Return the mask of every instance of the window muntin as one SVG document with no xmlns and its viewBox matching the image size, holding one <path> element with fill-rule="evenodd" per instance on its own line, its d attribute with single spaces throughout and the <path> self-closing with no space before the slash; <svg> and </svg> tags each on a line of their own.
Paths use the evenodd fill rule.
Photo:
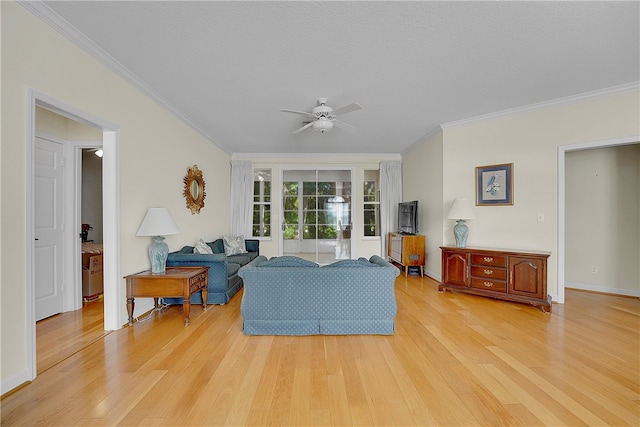
<svg viewBox="0 0 640 427">
<path fill-rule="evenodd" d="M 363 185 L 363 193 L 364 197 L 363 210 L 363 236 L 380 236 L 380 201 L 379 178 L 379 170 L 366 170 Z"/>
<path fill-rule="evenodd" d="M 271 207 L 272 175 L 270 169 L 256 169 L 254 172 L 253 210 L 252 233 L 253 237 L 271 237 Z"/>
</svg>

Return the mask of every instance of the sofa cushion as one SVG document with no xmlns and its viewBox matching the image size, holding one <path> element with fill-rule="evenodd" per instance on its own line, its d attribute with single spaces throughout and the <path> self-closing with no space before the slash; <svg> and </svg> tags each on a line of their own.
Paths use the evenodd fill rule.
<svg viewBox="0 0 640 427">
<path fill-rule="evenodd" d="M 224 245 L 222 239 L 217 239 L 216 241 L 206 243 L 212 248 L 214 254 L 219 253 L 225 254 L 224 248 Z"/>
<path fill-rule="evenodd" d="M 281 256 L 279 257 L 273 257 L 267 261 L 265 261 L 259 264 L 259 267 L 318 267 L 317 263 L 303 259 L 299 257 L 293 256 Z"/>
<path fill-rule="evenodd" d="M 211 247 L 205 243 L 203 239 L 200 239 L 196 244 L 193 250 L 193 253 L 204 254 L 213 254 L 213 251 Z"/>
<path fill-rule="evenodd" d="M 227 265 L 227 277 L 231 277 L 236 274 L 241 267 L 241 265 L 233 262 L 228 262 Z"/>
<path fill-rule="evenodd" d="M 227 256 L 245 253 L 247 252 L 245 245 L 244 236 L 238 236 L 234 237 L 228 236 L 223 236 L 223 241 L 225 253 Z"/>
<path fill-rule="evenodd" d="M 231 263 L 235 263 L 240 265 L 242 266 L 247 264 L 252 260 L 251 256 L 247 253 L 243 253 L 245 254 L 239 254 L 227 256 L 227 262 Z"/>
<path fill-rule="evenodd" d="M 353 260 L 354 259 L 340 260 L 335 262 L 324 266 L 321 268 L 340 268 L 363 267 L 381 267 L 378 265 L 370 262 L 364 258 L 359 258 L 361 259 Z"/>
</svg>

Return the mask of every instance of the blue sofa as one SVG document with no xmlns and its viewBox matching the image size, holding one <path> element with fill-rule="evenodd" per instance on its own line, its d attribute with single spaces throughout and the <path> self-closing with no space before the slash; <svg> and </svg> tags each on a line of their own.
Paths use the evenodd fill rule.
<svg viewBox="0 0 640 427">
<path fill-rule="evenodd" d="M 376 334 L 389 335 L 394 333 L 394 320 L 397 310 L 394 288 L 395 278 L 400 274 L 398 269 L 380 257 L 374 255 L 369 259 L 343 260 L 321 267 L 315 263 L 292 256 L 275 257 L 268 260 L 263 256 L 259 256 L 241 269 L 238 274 L 244 280 L 244 290 L 241 306 L 241 313 L 244 319 L 243 332 L 248 335 L 317 335 Z"/>
<path fill-rule="evenodd" d="M 259 240 L 248 239 L 244 240 L 247 253 L 225 256 L 223 239 L 218 239 L 207 243 L 214 253 L 210 254 L 199 254 L 193 253 L 194 246 L 184 246 L 181 250 L 169 253 L 165 264 L 169 267 L 174 266 L 208 266 L 208 291 L 207 304 L 225 304 L 243 287 L 243 281 L 238 275 L 239 269 L 259 256 Z M 197 292 L 190 297 L 191 304 L 202 304 L 201 292 Z M 163 302 L 167 304 L 183 304 L 183 298 L 164 298 Z"/>
</svg>

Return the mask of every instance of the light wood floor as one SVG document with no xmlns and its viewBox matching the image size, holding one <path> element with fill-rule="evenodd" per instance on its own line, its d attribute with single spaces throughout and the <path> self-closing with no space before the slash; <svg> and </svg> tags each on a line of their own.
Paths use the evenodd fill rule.
<svg viewBox="0 0 640 427">
<path fill-rule="evenodd" d="M 328 426 L 373 425 L 529 426 L 640 425 L 640 300 L 567 290 L 565 305 L 554 304 L 551 315 L 533 307 L 463 294 L 438 293 L 436 283 L 428 278 L 400 276 L 395 284 L 399 309 L 394 336 L 247 337 L 241 333 L 240 292 L 226 306 L 192 307 L 190 327 L 183 326 L 179 305 L 146 320 L 94 340 L 40 374 L 32 384 L 4 397 L 1 403 L 1 425 L 189 426 L 210 425 L 323 425 Z"/>
<path fill-rule="evenodd" d="M 83 308 L 77 311 L 62 313 L 40 321 L 36 325 L 36 337 L 37 371 L 39 375 L 66 358 L 83 349 L 113 331 L 104 331 L 103 299 L 83 304 Z"/>
</svg>

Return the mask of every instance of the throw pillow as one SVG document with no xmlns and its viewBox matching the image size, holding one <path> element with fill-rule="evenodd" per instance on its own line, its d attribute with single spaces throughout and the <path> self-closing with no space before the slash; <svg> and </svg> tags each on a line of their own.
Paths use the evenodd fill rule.
<svg viewBox="0 0 640 427">
<path fill-rule="evenodd" d="M 244 236 L 231 237 L 229 236 L 223 236 L 223 241 L 225 249 L 225 255 L 227 256 L 245 253 L 247 253 L 245 245 Z"/>
<path fill-rule="evenodd" d="M 205 243 L 203 239 L 200 239 L 196 244 L 193 250 L 193 253 L 202 254 L 213 254 L 213 252 L 211 248 Z"/>
</svg>

